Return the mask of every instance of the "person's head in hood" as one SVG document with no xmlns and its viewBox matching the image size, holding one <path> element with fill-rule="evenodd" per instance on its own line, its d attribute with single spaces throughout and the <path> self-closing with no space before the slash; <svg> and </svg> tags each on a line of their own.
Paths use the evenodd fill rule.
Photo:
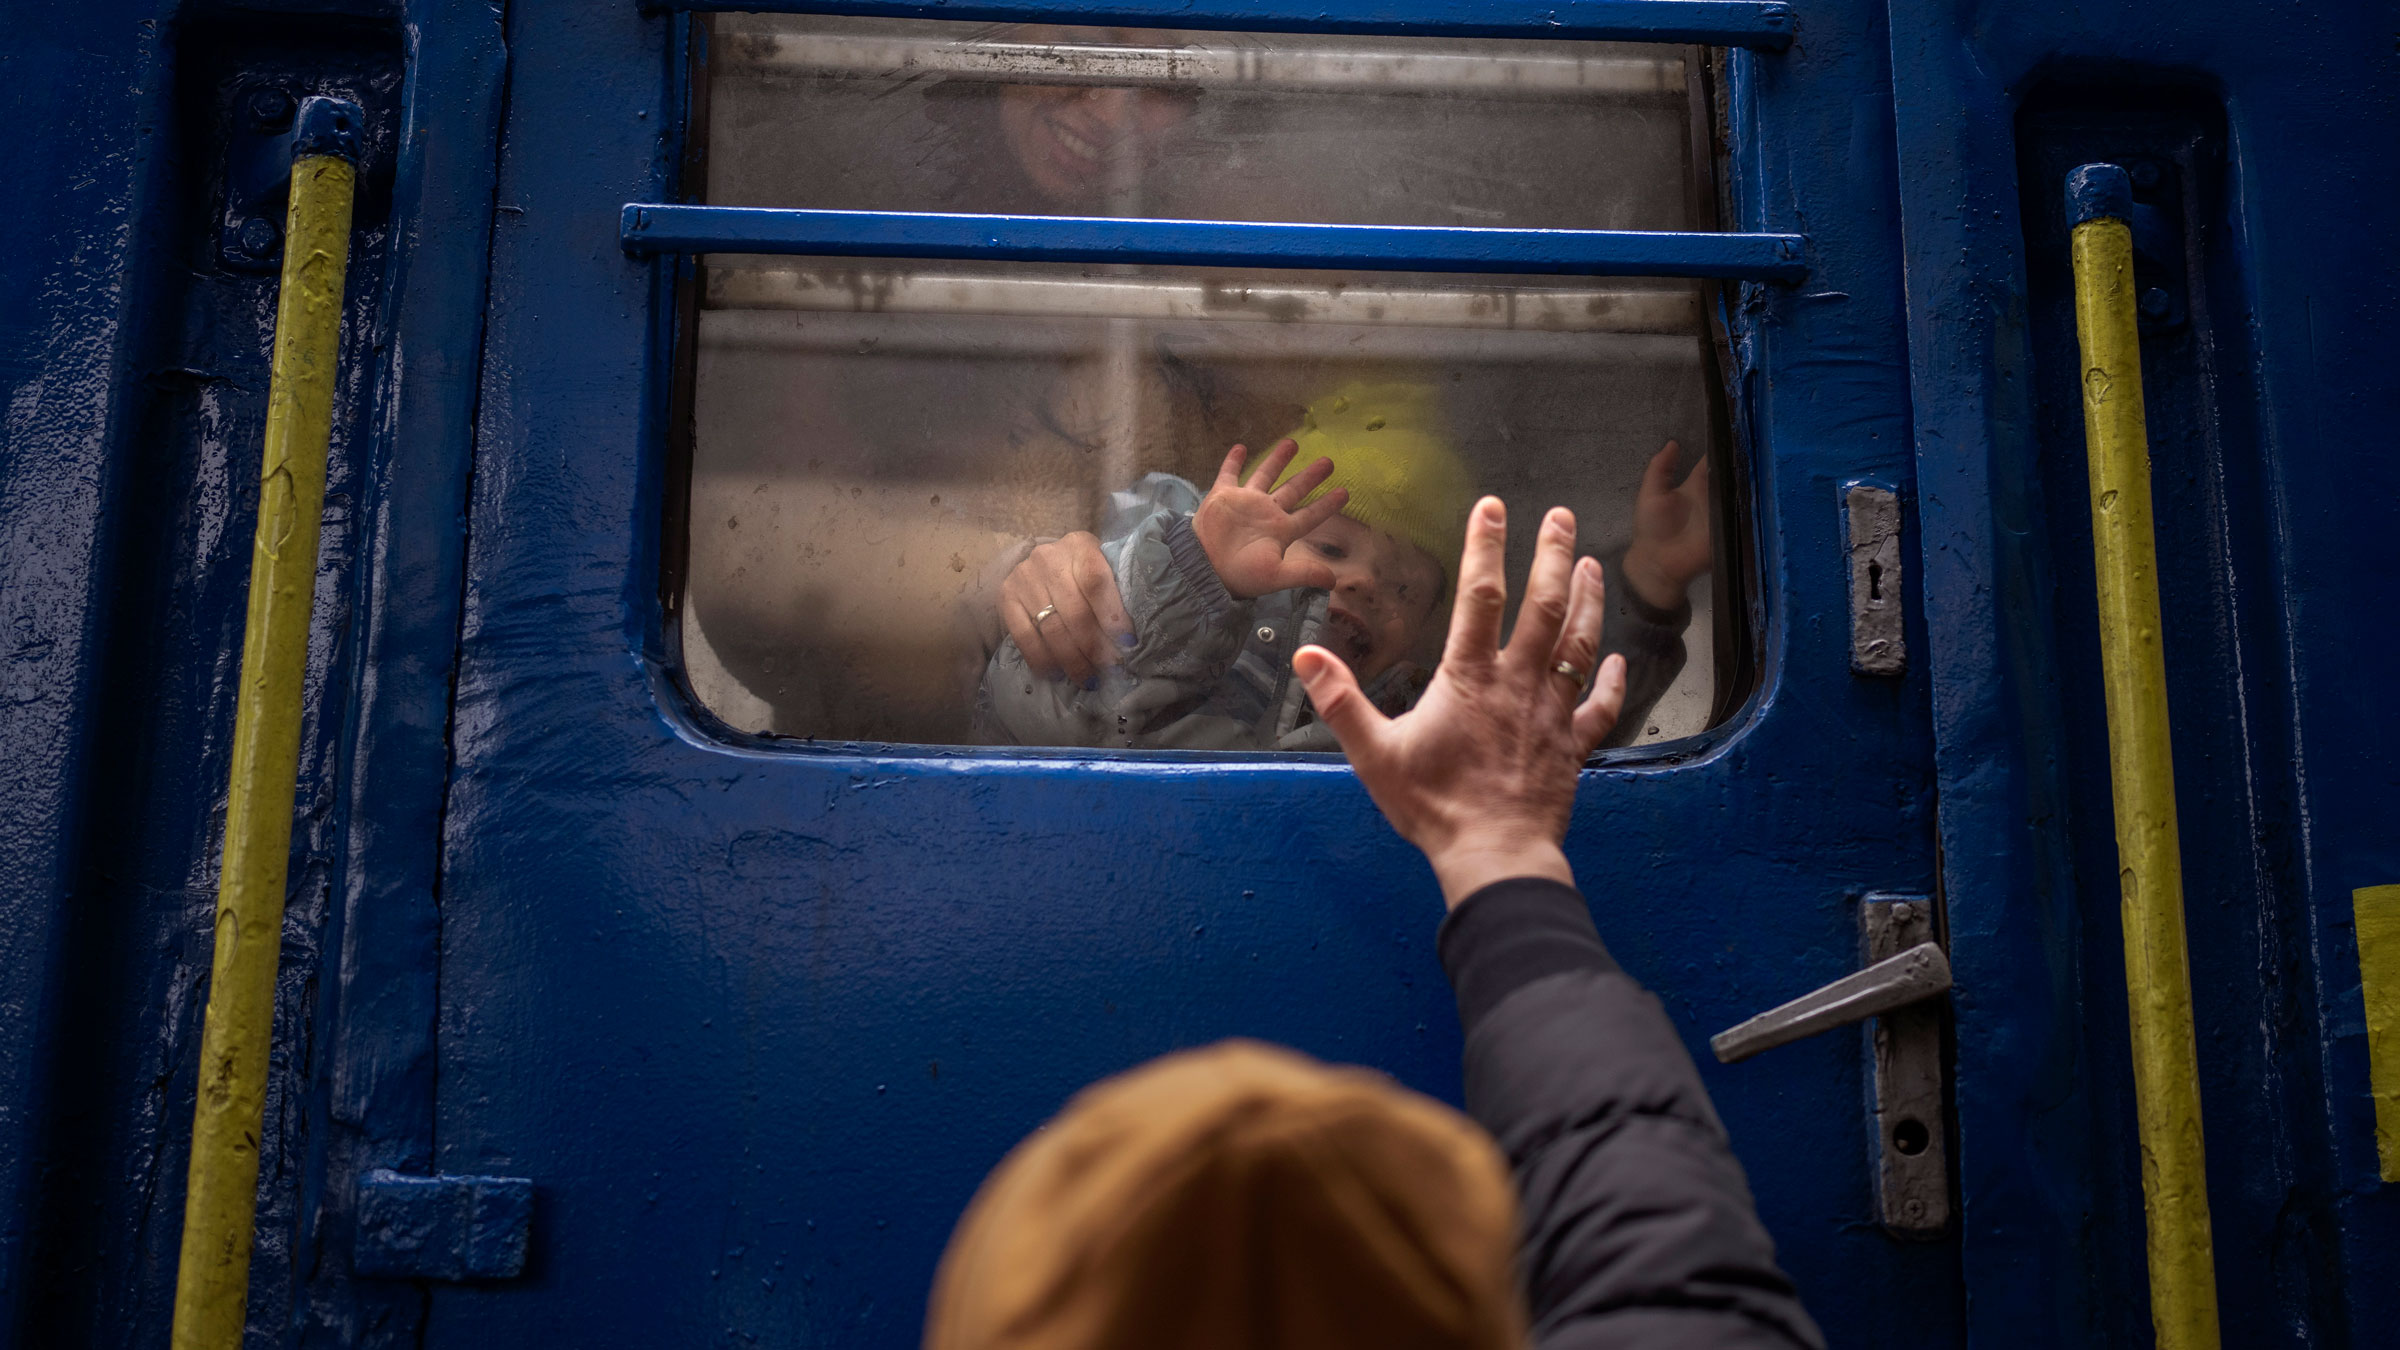
<svg viewBox="0 0 2400 1350">
<path fill-rule="evenodd" d="M 1517 1217 L 1507 1165 L 1486 1135 L 1457 1112 L 1364 1069 L 1332 1068 L 1276 1047 L 1236 1041 L 1166 1057 L 1089 1088 L 1009 1155 L 987 1180 L 958 1226 L 936 1280 L 925 1338 L 927 1350 L 1316 1350 L 1352 1346 L 1389 1350 L 1521 1350 L 1526 1336 L 1513 1269 Z"/>
</svg>

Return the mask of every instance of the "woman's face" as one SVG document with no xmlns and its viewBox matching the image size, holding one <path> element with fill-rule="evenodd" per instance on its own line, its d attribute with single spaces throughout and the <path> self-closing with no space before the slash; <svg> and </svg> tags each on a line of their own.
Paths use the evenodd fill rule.
<svg viewBox="0 0 2400 1350">
<path fill-rule="evenodd" d="M 1021 169 L 1038 190 L 1060 206 L 1091 201 L 1112 185 L 1112 165 L 1137 165 L 1155 146 L 1158 139 L 1188 116 L 1189 102 L 1165 90 L 1078 86 L 1008 85 L 999 94 L 1000 118 L 1005 140 Z"/>
</svg>

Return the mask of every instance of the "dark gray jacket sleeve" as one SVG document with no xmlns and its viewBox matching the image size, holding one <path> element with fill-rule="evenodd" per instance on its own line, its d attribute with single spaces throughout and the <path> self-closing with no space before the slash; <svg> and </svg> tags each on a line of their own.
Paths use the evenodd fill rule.
<svg viewBox="0 0 2400 1350">
<path fill-rule="evenodd" d="M 1604 745 L 1626 746 L 1645 729 L 1649 713 L 1680 674 L 1688 658 L 1683 638 L 1693 616 L 1688 600 L 1671 612 L 1655 609 L 1640 598 L 1622 574 L 1623 549 L 1603 558 L 1609 603 L 1604 623 L 1600 655 L 1623 654 L 1627 663 L 1627 690 L 1618 721 Z"/>
<path fill-rule="evenodd" d="M 1729 1142 L 1684 1047 L 1657 1000 L 1621 971 L 1600 941 L 1580 893 L 1556 882 L 1520 878 L 1488 886 L 1462 902 L 1440 929 L 1440 952 L 1455 989 L 1465 1032 L 1465 1096 L 1469 1110 L 1498 1140 L 1514 1169 L 1522 1207 L 1522 1268 L 1536 1345 L 1543 1350 L 1748 1347 L 1821 1350 L 1823 1339 L 1776 1260 Z"/>
</svg>

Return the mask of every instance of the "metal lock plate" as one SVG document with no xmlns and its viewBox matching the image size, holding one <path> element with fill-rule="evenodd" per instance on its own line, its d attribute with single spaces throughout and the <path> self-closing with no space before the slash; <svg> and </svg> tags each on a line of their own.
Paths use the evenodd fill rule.
<svg viewBox="0 0 2400 1350">
<path fill-rule="evenodd" d="M 1845 492 L 1851 623 L 1851 668 L 1859 674 L 1889 677 L 1904 674 L 1906 663 L 1899 498 L 1892 490 L 1867 484 L 1850 484 Z"/>
<path fill-rule="evenodd" d="M 1880 1223 L 1897 1236 L 1933 1239 L 1948 1228 L 1951 1208 L 1947 1166 L 1947 1118 L 1943 1091 L 1941 999 L 1928 999 L 1892 1009 L 1875 1018 L 1868 1031 L 1872 1067 L 1871 1154 Z M 1872 964 L 1936 941 L 1933 902 L 1928 897 L 1869 894 L 1860 902 L 1866 959 Z"/>
</svg>

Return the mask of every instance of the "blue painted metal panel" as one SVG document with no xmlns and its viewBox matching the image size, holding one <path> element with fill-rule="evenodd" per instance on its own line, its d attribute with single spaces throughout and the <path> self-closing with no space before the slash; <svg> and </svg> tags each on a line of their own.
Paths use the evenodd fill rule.
<svg viewBox="0 0 2400 1350">
<path fill-rule="evenodd" d="M 2008 7 L 1891 5 L 1917 450 L 1926 557 L 1946 886 L 1958 979 L 1958 1099 L 1971 1334 L 1994 1343 L 2119 1343 L 2147 1336 L 2108 804 L 2099 772 L 2079 423 L 2057 419 L 2056 314 L 2045 315 L 2029 239 L 2055 232 L 2067 142 L 2040 140 L 2032 119 L 2047 99 L 2083 100 L 2099 111 L 2197 100 L 2221 111 L 2222 197 L 2192 249 L 2195 314 L 2214 304 L 2215 356 L 2195 369 L 2170 340 L 2147 349 L 2162 543 L 2182 551 L 2169 591 L 2167 655 L 2183 809 L 2213 823 L 2184 833 L 2206 1130 L 2228 1344 L 2307 1338 L 2333 1344 L 2379 1344 L 2400 1290 L 2400 1199 L 2376 1185 L 2347 888 L 2400 862 L 2388 816 L 2400 762 L 2390 705 L 2372 691 L 2400 659 L 2392 629 L 2357 621 L 2400 591 L 2400 567 L 2384 542 L 2400 469 L 2369 445 L 2400 415 L 2400 390 L 2382 353 L 2400 308 L 2387 257 L 2400 212 L 2391 178 L 2364 158 L 2400 129 L 2400 82 L 2383 20 L 2361 5 L 2287 14 L 2268 24 L 2249 6 L 2040 3 Z M 2047 205 L 2026 215 L 2019 173 L 2039 158 L 2037 181 Z"/>
<path fill-rule="evenodd" d="M 90 377 L 111 390 L 112 416 L 99 443 L 101 496 L 81 501 L 46 465 L 12 466 L 11 486 L 53 494 L 47 529 L 90 532 L 106 584 L 81 598 L 95 642 L 85 656 L 80 762 L 58 826 L 74 850 L 62 876 L 7 888 L 12 911 L 58 916 L 48 967 L 52 1004 L 38 1034 L 50 1059 L 33 1095 L 45 1114 L 15 1153 L 39 1179 L 12 1218 L 26 1227 L 22 1278 L 43 1296 L 24 1300 L 4 1333 L 28 1344 L 109 1344 L 131 1339 L 155 1309 L 161 1324 L 173 1277 L 215 888 L 214 854 L 245 592 L 274 281 L 220 265 L 214 223 L 221 148 L 256 89 L 341 93 L 365 105 L 370 119 L 343 332 L 347 351 L 370 348 L 375 294 L 391 255 L 389 180 L 401 74 L 396 25 L 358 14 L 288 17 L 272 25 L 222 13 L 191 17 L 165 42 L 144 46 L 138 73 L 85 95 L 114 116 L 83 148 L 131 150 L 135 194 L 122 215 L 83 218 L 73 170 L 55 180 L 64 215 L 85 240 L 123 248 L 104 270 L 116 307 Z M 292 1175 L 307 1153 L 302 1101 L 333 843 L 339 836 L 339 703 L 318 698 L 305 727 L 266 1128 L 258 1142 L 267 1177 Z M 354 507 L 373 440 L 365 405 L 366 365 L 352 360 L 342 372 L 317 606 L 311 622 L 312 689 L 340 688 L 350 679 L 347 581 L 360 544 Z M 292 1297 L 299 1189 L 263 1185 L 252 1309 L 277 1323 Z M 128 34 L 160 21 L 155 8 L 126 6 L 106 15 Z M 124 116 L 127 85 L 156 100 L 146 115 Z"/>
<path fill-rule="evenodd" d="M 521 0 L 488 356 L 478 348 L 502 54 L 499 17 L 477 0 L 421 0 L 404 10 L 406 80 L 388 268 L 365 292 L 347 552 L 320 608 L 326 683 L 293 928 L 254 1338 L 315 1344 L 706 1343 L 747 1335 L 909 1345 L 933 1257 L 958 1206 L 998 1153 L 1083 1081 L 1166 1048 L 1233 1032 L 1268 1035 L 1455 1093 L 1455 1025 L 1431 950 L 1431 883 L 1337 765 L 789 748 L 713 741 L 678 689 L 657 606 L 667 268 L 623 254 L 620 205 L 669 195 L 677 152 L 670 23 L 572 0 Z M 2205 526 L 2173 547 L 2211 570 L 2181 600 L 2174 638 L 2208 654 L 2177 688 L 2179 768 L 2210 828 L 2189 841 L 2212 1165 L 2234 1337 L 2369 1345 L 2400 1299 L 2400 1199 L 2377 1185 L 2347 888 L 2400 878 L 2400 738 L 2388 700 L 2400 558 L 2384 545 L 2400 462 L 2381 453 L 2400 406 L 2383 339 L 2400 317 L 2393 182 L 2375 159 L 2400 130 L 2390 36 L 2362 6 L 2276 18 L 2230 2 L 1890 6 L 1831 0 L 1786 54 L 1732 58 L 1730 166 L 1746 229 L 1809 234 L 1808 284 L 1738 290 L 1735 373 L 1756 459 L 1765 685 L 1734 723 L 1682 758 L 1617 757 L 1591 775 L 1569 847 L 1611 941 L 1694 1038 L 1851 967 L 1855 893 L 1933 884 L 1936 782 L 1957 991 L 1964 1241 L 1898 1248 L 1871 1229 L 1855 1045 L 1833 1037 L 1707 1075 L 1811 1304 L 1845 1344 L 2100 1344 L 2140 1338 L 2137 1206 L 2117 1052 L 2105 818 L 2088 781 L 2092 699 L 2075 640 L 2078 533 L 2051 414 L 2040 257 L 2019 198 L 2027 98 L 2061 89 L 2173 87 L 2224 109 L 2227 208 L 2208 220 L 2198 301 L 2224 336 L 2204 383 L 2233 450 L 2159 492 Z M 254 450 L 258 305 L 173 300 L 159 281 L 193 272 L 173 70 L 218 8 L 101 0 L 0 10 L 18 136 L 6 152 L 31 231 L 0 264 L 0 596 L 10 628 L 0 835 L 0 1342 L 146 1344 L 162 1335 L 207 903 L 171 864 L 207 857 L 224 675 L 209 664 L 238 602 L 198 541 L 244 536 L 238 496 L 199 477 Z M 439 1292 L 350 1274 L 355 1185 L 373 1167 L 533 1176 L 545 1195 L 520 1282 Z M 1838 489 L 1855 477 L 1890 482 L 1921 512 L 1926 669 L 1895 685 L 1846 675 Z M 1352 7 L 1283 19 L 1309 31 L 1424 32 L 1469 12 Z M 1117 7 L 1042 17 L 1255 28 L 1259 15 Z M 369 0 L 289 0 L 278 21 L 402 16 Z M 462 567 L 469 426 L 477 434 L 473 567 Z M 448 684 L 463 595 L 469 642 L 453 734 Z"/>
<path fill-rule="evenodd" d="M 731 253 L 1449 272 L 1657 276 L 1797 281 L 1808 275 L 1802 236 L 1787 234 L 1667 232 L 1316 224 L 760 208 L 630 203 L 622 207 L 621 240 L 628 253 Z"/>
<path fill-rule="evenodd" d="M 1457 1021 L 1430 942 L 1440 909 L 1430 877 L 1337 762 L 1000 754 L 718 742 L 679 690 L 658 601 L 671 266 L 622 253 L 619 208 L 671 191 L 674 56 L 667 27 L 575 0 L 519 0 L 500 202 L 524 210 L 496 238 L 443 898 L 440 1170 L 532 1175 L 546 1197 L 524 1279 L 507 1286 L 436 1289 L 426 1343 L 763 1341 L 868 1346 L 914 1345 L 934 1259 L 968 1193 L 1007 1147 L 1089 1080 L 1179 1045 L 1246 1033 L 1381 1067 L 1427 1092 L 1457 1096 Z M 1811 233 L 1813 285 L 1743 290 L 1741 376 L 1756 427 L 1765 687 L 1731 727 L 1679 755 L 1622 757 L 1591 775 L 1569 846 L 1615 948 L 1663 996 L 1705 1061 L 1704 1034 L 1855 967 L 1857 895 L 1933 882 L 1925 681 L 1862 679 L 1849 672 L 1839 488 L 1862 476 L 1909 489 L 1901 315 L 1883 121 L 1881 9 L 1855 2 L 1812 14 L 1807 48 L 1739 68 L 1770 123 L 1743 122 L 1745 230 Z M 1894 1243 L 1873 1226 L 1858 1041 L 1834 1036 L 1708 1075 L 1794 1270 L 1846 1343 L 1949 1344 L 1959 1320 L 1954 1247 Z"/>
<path fill-rule="evenodd" d="M 370 96 L 370 169 L 364 174 L 312 661 L 312 687 L 262 1184 L 251 1336 L 281 1343 L 312 1318 L 327 1344 L 412 1344 L 422 1297 L 408 1285 L 357 1286 L 348 1277 L 347 1195 L 363 1166 L 431 1161 L 435 842 L 448 758 L 446 718 L 463 564 L 463 515 L 499 91 L 499 17 L 476 0 L 297 3 L 272 16 L 136 0 L 8 10 L 0 23 L 28 133 L 9 142 L 8 175 L 42 223 L 0 271 L 0 371 L 12 410 L 0 439 L 0 600 L 11 617 L 10 716 L 2 721 L 0 939 L 0 1277 L 0 1344 L 163 1344 L 179 1219 L 214 886 L 213 859 L 265 379 L 274 283 L 225 266 L 216 245 L 218 99 L 261 78 Z"/>
<path fill-rule="evenodd" d="M 1783 0 L 1458 0 L 1379 0 L 1335 6 L 1281 7 L 1273 4 L 1201 3 L 1197 0 L 1062 0 L 1054 4 L 1031 0 L 668 0 L 655 4 L 645 2 L 645 10 L 780 12 L 901 18 L 1254 32 L 1305 32 L 1456 37 L 1509 37 L 1688 43 L 1781 50 L 1792 42 L 1797 25 L 1795 9 Z"/>
<path fill-rule="evenodd" d="M 69 897 L 80 844 L 80 819 L 106 624 L 104 601 L 115 580 L 106 507 L 115 497 L 124 457 L 112 453 L 136 395 L 116 378 L 140 325 L 129 322 L 128 276 L 146 241 L 121 227 L 150 203 L 153 138 L 131 130 L 163 118 L 158 34 L 137 27 L 129 4 L 103 29 L 90 24 L 93 12 L 13 5 L 0 13 L 0 46 L 10 53 L 11 78 L 0 82 L 0 105 L 11 125 L 41 132 L 10 136 L 0 157 L 25 225 L 6 255 L 0 295 L 0 377 L 8 397 L 5 430 L 0 433 L 0 599 L 5 601 L 6 691 L 0 738 L 9 769 L 0 779 L 0 1027 L 0 1213 L 0 1338 L 17 1325 L 27 1304 L 44 1131 L 54 1111 Z"/>
<path fill-rule="evenodd" d="M 408 0 L 400 150 L 393 189 L 397 225 L 411 240 L 375 302 L 392 359 L 374 387 L 374 420 L 383 433 L 361 509 L 364 537 L 353 628 L 362 677 L 342 692 L 346 763 L 341 805 L 347 816 L 327 945 L 335 969 L 312 1032 L 324 1049 L 310 1093 L 299 1268 L 310 1273 L 286 1315 L 303 1346 L 415 1347 L 424 1301 L 415 1285 L 349 1279 L 354 1199 L 362 1176 L 378 1168 L 421 1174 L 433 1167 L 439 839 L 449 763 L 449 704 L 464 583 L 465 522 L 493 210 L 498 128 L 506 62 L 502 15 L 480 0 Z"/>
</svg>

